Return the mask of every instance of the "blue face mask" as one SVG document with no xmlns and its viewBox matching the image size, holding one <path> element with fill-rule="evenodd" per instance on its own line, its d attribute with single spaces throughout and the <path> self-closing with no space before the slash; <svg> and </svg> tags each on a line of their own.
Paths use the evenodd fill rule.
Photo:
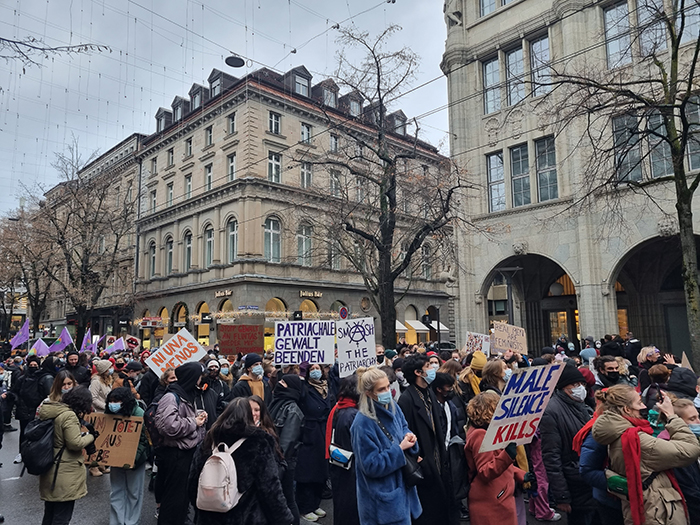
<svg viewBox="0 0 700 525">
<path fill-rule="evenodd" d="M 392 395 L 391 391 L 387 391 L 385 392 L 379 393 L 377 396 L 377 400 L 380 404 L 384 405 L 388 405 L 391 403 L 392 399 Z"/>
<path fill-rule="evenodd" d="M 435 380 L 437 371 L 433 368 L 429 368 L 426 372 L 425 381 L 428 383 L 426 384 L 430 384 Z"/>
<path fill-rule="evenodd" d="M 510 378 L 511 377 L 513 372 L 512 369 L 508 368 L 505 370 L 505 374 L 504 381 L 507 383 Z"/>
<path fill-rule="evenodd" d="M 319 380 L 322 378 L 322 374 L 321 370 L 312 370 L 309 374 L 310 379 Z"/>
<path fill-rule="evenodd" d="M 222 375 L 228 375 L 229 371 L 229 368 L 223 367 L 225 368 L 222 368 L 220 372 L 221 372 Z"/>
<path fill-rule="evenodd" d="M 252 369 L 252 373 L 256 375 L 257 377 L 261 377 L 263 375 L 264 371 L 262 365 L 257 364 L 259 365 L 255 365 Z"/>
<path fill-rule="evenodd" d="M 122 405 L 121 403 L 108 403 L 108 407 L 111 413 L 118 413 L 121 409 Z"/>
<path fill-rule="evenodd" d="M 690 424 L 688 425 L 690 429 L 696 437 L 700 437 L 700 424 Z"/>
</svg>

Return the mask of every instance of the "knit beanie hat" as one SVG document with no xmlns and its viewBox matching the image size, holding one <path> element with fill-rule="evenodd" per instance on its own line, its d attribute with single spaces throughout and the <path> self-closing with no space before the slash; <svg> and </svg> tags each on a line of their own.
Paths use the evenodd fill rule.
<svg viewBox="0 0 700 525">
<path fill-rule="evenodd" d="M 487 362 L 487 357 L 482 351 L 478 350 L 473 353 L 472 361 L 470 365 L 472 370 L 481 371 L 484 367 Z"/>
<path fill-rule="evenodd" d="M 581 383 L 586 384 L 586 381 L 582 373 L 577 369 L 575 365 L 570 365 L 565 365 L 556 387 L 557 389 L 561 389 L 569 385 L 576 383 Z"/>
<path fill-rule="evenodd" d="M 262 359 L 260 355 L 255 353 L 250 353 L 244 356 L 244 368 L 246 369 L 252 366 L 256 363 L 262 362 Z"/>
<path fill-rule="evenodd" d="M 112 364 L 109 360 L 97 360 L 95 361 L 94 362 L 94 366 L 97 373 L 101 375 L 102 374 L 108 371 Z"/>
</svg>

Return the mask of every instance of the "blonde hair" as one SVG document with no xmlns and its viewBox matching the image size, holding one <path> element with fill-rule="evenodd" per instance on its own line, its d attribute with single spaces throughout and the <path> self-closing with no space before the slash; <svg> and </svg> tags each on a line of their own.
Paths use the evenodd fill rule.
<svg viewBox="0 0 700 525">
<path fill-rule="evenodd" d="M 645 362 L 649 354 L 653 353 L 656 348 L 652 345 L 653 346 L 647 346 L 642 348 L 637 357 L 637 361 L 641 364 L 641 363 Z"/>
<path fill-rule="evenodd" d="M 628 407 L 639 395 L 633 387 L 626 385 L 616 385 L 609 388 L 605 391 L 600 391 L 601 395 L 596 394 L 596 399 L 602 400 L 605 412 L 611 412 L 622 415 L 623 408 Z"/>
<path fill-rule="evenodd" d="M 616 356 L 615 359 L 618 364 L 619 374 L 621 375 L 625 375 L 625 376 L 629 375 L 629 371 L 626 360 L 622 357 L 620 356 Z"/>
<path fill-rule="evenodd" d="M 388 378 L 385 372 L 375 367 L 371 367 L 358 374 L 358 389 L 360 396 L 358 404 L 359 411 L 366 416 L 376 421 L 377 419 L 373 399 L 370 395 L 373 391 L 376 384 L 381 378 Z M 395 404 L 391 402 L 391 409 L 395 414 Z"/>
</svg>

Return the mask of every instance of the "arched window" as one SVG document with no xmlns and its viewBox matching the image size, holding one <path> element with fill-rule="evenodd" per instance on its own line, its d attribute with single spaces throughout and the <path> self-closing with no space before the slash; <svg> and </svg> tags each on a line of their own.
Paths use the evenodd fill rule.
<svg viewBox="0 0 700 525">
<path fill-rule="evenodd" d="M 173 270 L 173 239 L 169 237 L 166 241 L 166 275 L 170 275 Z"/>
<path fill-rule="evenodd" d="M 275 217 L 270 217 L 265 221 L 264 242 L 264 253 L 265 259 L 269 262 L 277 263 L 281 262 L 281 225 L 279 220 Z"/>
<path fill-rule="evenodd" d="M 313 231 L 311 226 L 303 224 L 299 228 L 297 234 L 298 264 L 305 266 L 312 266 L 312 235 Z"/>
<path fill-rule="evenodd" d="M 227 230 L 228 234 L 228 262 L 231 263 L 237 258 L 238 246 L 238 225 L 236 220 L 234 218 L 228 222 L 228 226 Z"/>
<path fill-rule="evenodd" d="M 214 243 L 214 230 L 210 225 L 205 231 L 205 267 L 209 267 L 213 265 Z"/>
<path fill-rule="evenodd" d="M 154 277 L 156 273 L 156 245 L 154 241 L 149 244 L 149 276 Z"/>
<path fill-rule="evenodd" d="M 192 236 L 191 232 L 187 232 L 184 237 L 184 270 L 188 272 L 191 268 L 192 262 Z"/>
</svg>

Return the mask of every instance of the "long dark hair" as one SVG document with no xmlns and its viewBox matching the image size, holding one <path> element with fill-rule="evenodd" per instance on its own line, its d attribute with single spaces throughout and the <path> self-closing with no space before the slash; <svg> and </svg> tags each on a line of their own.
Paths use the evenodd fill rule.
<svg viewBox="0 0 700 525">
<path fill-rule="evenodd" d="M 73 388 L 75 388 L 78 384 L 74 377 L 72 373 L 65 369 L 58 372 L 55 377 L 49 394 L 49 399 L 54 402 L 61 401 L 63 394 L 62 390 L 63 384 L 66 379 L 70 379 L 73 383 Z"/>
<path fill-rule="evenodd" d="M 137 404 L 134 396 L 129 387 L 120 387 L 110 391 L 106 398 L 106 402 L 105 413 L 112 413 L 109 409 L 109 402 L 121 402 L 122 404 L 119 414 L 130 416 Z"/>
<path fill-rule="evenodd" d="M 269 411 L 263 399 L 256 395 L 248 396 L 248 400 L 256 403 L 260 408 L 260 428 L 262 429 L 273 437 L 275 441 L 275 447 L 278 454 L 281 458 L 285 458 L 279 444 L 279 438 L 274 424 Z"/>
<path fill-rule="evenodd" d="M 70 409 L 74 411 L 79 418 L 83 417 L 92 411 L 92 394 L 85 386 L 79 386 L 74 388 L 62 396 L 62 402 L 67 405 L 68 405 Z"/>
<path fill-rule="evenodd" d="M 206 449 L 212 450 L 215 444 L 217 445 L 225 440 L 227 434 L 244 435 L 247 427 L 254 426 L 252 411 L 248 398 L 234 398 L 229 404 L 221 415 L 214 423 L 206 435 L 203 445 Z"/>
</svg>

